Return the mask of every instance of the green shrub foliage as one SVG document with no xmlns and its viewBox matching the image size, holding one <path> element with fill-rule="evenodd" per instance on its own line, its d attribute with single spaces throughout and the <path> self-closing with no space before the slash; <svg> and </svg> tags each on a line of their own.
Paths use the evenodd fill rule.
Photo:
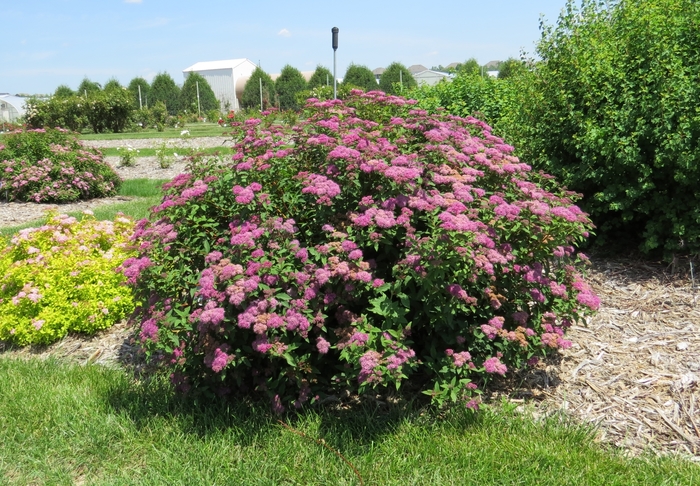
<svg viewBox="0 0 700 486">
<path fill-rule="evenodd" d="M 374 75 L 370 69 L 362 65 L 350 64 L 347 69 L 342 84 L 345 86 L 353 87 L 362 89 L 368 92 L 371 91 L 379 90 L 379 86 Z"/>
<path fill-rule="evenodd" d="M 154 106 L 157 102 L 161 102 L 165 104 L 168 114 L 173 116 L 177 115 L 180 110 L 180 88 L 168 73 L 160 73 L 153 78 L 149 94 L 149 105 Z"/>
<path fill-rule="evenodd" d="M 125 88 L 113 85 L 109 89 L 89 95 L 84 104 L 84 113 L 90 127 L 94 133 L 101 133 L 107 131 L 118 133 L 123 131 L 130 122 L 133 116 L 134 110 L 130 92 Z"/>
<path fill-rule="evenodd" d="M 244 109 L 260 109 L 260 80 L 262 80 L 263 109 L 267 109 L 272 108 L 275 97 L 275 83 L 269 75 L 258 66 L 253 72 L 246 83 L 240 100 L 241 104 Z"/>
<path fill-rule="evenodd" d="M 189 74 L 184 83 L 180 94 L 181 98 L 180 104 L 181 108 L 195 114 L 198 114 L 197 89 L 197 83 L 199 87 L 199 111 L 203 116 L 207 111 L 220 109 L 220 104 L 207 80 L 203 76 L 195 72 Z"/>
<path fill-rule="evenodd" d="M 431 86 L 423 85 L 410 91 L 408 96 L 417 100 L 420 107 L 425 109 L 432 113 L 444 109 L 451 114 L 462 117 L 474 116 L 492 126 L 495 133 L 504 138 L 513 139 L 515 119 L 524 97 L 520 95 L 523 85 L 527 85 L 527 81 L 518 76 L 511 77 L 505 80 L 495 78 L 488 76 L 482 77 L 478 74 L 461 72 L 451 82 L 441 83 Z"/>
<path fill-rule="evenodd" d="M 93 333 L 98 330 L 107 328 L 128 316 L 134 309 L 133 298 L 130 289 L 123 284 L 125 278 L 113 270 L 134 252 L 128 249 L 127 240 L 133 229 L 133 221 L 123 217 L 116 218 L 114 222 L 98 221 L 86 214 L 80 222 L 73 217 L 53 213 L 49 215 L 47 224 L 41 227 L 22 230 L 8 243 L 0 238 L 0 273 L 3 277 L 0 293 L 0 339 L 21 345 L 32 344 L 47 344 L 59 340 L 69 332 Z"/>
<path fill-rule="evenodd" d="M 329 86 L 333 87 L 333 81 L 334 77 L 332 72 L 324 66 L 318 65 L 315 70 L 308 82 L 308 86 L 307 86 L 309 90 L 319 87 Z"/>
<path fill-rule="evenodd" d="M 81 82 L 76 91 L 76 94 L 84 96 L 94 94 L 102 91 L 102 87 L 99 82 L 91 81 L 89 78 L 85 77 Z"/>
<path fill-rule="evenodd" d="M 64 84 L 58 86 L 54 93 L 54 97 L 61 98 L 67 98 L 71 97 L 75 95 L 75 93 L 71 88 Z"/>
<path fill-rule="evenodd" d="M 456 69 L 459 74 L 470 75 L 481 75 L 481 67 L 477 59 L 471 58 L 466 61 L 458 65 Z"/>
<path fill-rule="evenodd" d="M 46 100 L 34 98 L 27 101 L 25 119 L 28 126 L 32 128 L 50 128 L 63 127 L 77 132 L 90 128 L 97 134 L 105 131 L 122 132 L 130 123 L 134 115 L 134 107 L 130 94 L 125 88 L 112 85 L 108 90 L 88 92 L 87 98 L 83 93 L 68 95 L 67 91 L 61 90 L 60 94 Z"/>
<path fill-rule="evenodd" d="M 524 61 L 510 57 L 499 65 L 498 72 L 498 79 L 505 79 L 510 78 L 516 76 L 522 73 L 527 69 Z"/>
<path fill-rule="evenodd" d="M 307 84 L 301 72 L 297 69 L 287 64 L 282 70 L 279 77 L 275 80 L 275 88 L 279 102 L 279 108 L 283 110 L 299 110 L 302 105 L 297 102 L 297 94 L 307 89 Z"/>
<path fill-rule="evenodd" d="M 128 86 L 128 90 L 130 91 L 132 98 L 133 102 L 133 106 L 137 108 L 144 108 L 148 107 L 149 103 L 150 84 L 142 77 L 136 77 L 131 80 Z M 140 100 L 139 97 L 139 86 L 140 88 Z"/>
<path fill-rule="evenodd" d="M 1 195 L 12 201 L 56 202 L 61 203 L 115 195 L 122 181 L 110 165 L 104 162 L 102 155 L 97 149 L 85 147 L 71 133 L 60 129 L 36 129 L 6 133 L 0 142 L 0 181 L 2 185 Z"/>
<path fill-rule="evenodd" d="M 700 176 L 700 113 L 697 108 L 700 91 L 700 38 L 697 34 L 700 15 L 700 3 L 690 0 L 617 1 L 607 10 L 598 2 L 585 0 L 578 10 L 570 0 L 555 26 L 545 27 L 537 51 L 541 59 L 532 85 L 526 90 L 520 126 L 523 133 L 521 150 L 536 164 L 554 175 L 571 188 L 584 194 L 584 204 L 598 227 L 599 243 L 607 244 L 617 241 L 636 244 L 646 253 L 700 252 L 700 193 L 696 189 Z"/>
<path fill-rule="evenodd" d="M 84 96 L 57 96 L 47 99 L 31 98 L 25 103 L 25 119 L 28 127 L 38 129 L 46 127 L 48 128 L 63 127 L 76 132 L 82 130 L 87 127 L 89 123 L 86 114 L 86 104 Z"/>
<path fill-rule="evenodd" d="M 115 78 L 110 78 L 104 86 L 103 90 L 106 91 L 115 90 L 119 90 L 124 89 L 124 88 L 119 81 Z"/>
<path fill-rule="evenodd" d="M 398 94 L 395 89 L 395 85 L 400 84 L 405 89 L 415 88 L 417 83 L 408 69 L 403 64 L 395 62 L 388 66 L 380 78 L 379 89 L 390 94 Z"/>
<path fill-rule="evenodd" d="M 120 269 L 134 286 L 140 306 L 140 338 L 151 356 L 171 370 L 178 388 L 222 393 L 267 393 L 276 412 L 346 390 L 363 392 L 375 387 L 398 386 L 408 379 L 437 402 L 462 400 L 474 407 L 473 395 L 489 378 L 532 362 L 549 351 L 571 346 L 563 336 L 565 329 L 600 303 L 576 269 L 584 256 L 575 256 L 572 246 L 588 235 L 589 219 L 574 204 L 575 194 L 563 190 L 550 176 L 532 171 L 482 121 L 429 114 L 402 98 L 355 90 L 347 100 L 311 101 L 296 126 L 273 125 L 274 116 L 234 124 L 235 152 L 231 165 L 202 162 L 164 186 L 164 201 L 152 210 L 152 219 L 138 222 L 134 237 L 144 252 L 123 264 Z"/>
</svg>

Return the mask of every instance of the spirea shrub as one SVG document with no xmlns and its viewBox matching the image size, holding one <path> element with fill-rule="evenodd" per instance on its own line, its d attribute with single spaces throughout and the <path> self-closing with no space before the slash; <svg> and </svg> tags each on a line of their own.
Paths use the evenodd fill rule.
<svg viewBox="0 0 700 486">
<path fill-rule="evenodd" d="M 21 230 L 6 246 L 4 240 L 0 254 L 0 273 L 3 277 L 0 286 L 0 339 L 20 344 L 48 344 L 62 338 L 69 332 L 93 333 L 98 330 L 107 328 L 131 314 L 135 308 L 131 290 L 124 285 L 125 277 L 113 270 L 134 253 L 127 239 L 133 230 L 133 221 L 123 217 L 117 217 L 114 222 L 97 220 L 86 214 L 79 223 L 75 218 L 53 212 L 45 226 Z"/>
<path fill-rule="evenodd" d="M 99 150 L 83 146 L 72 133 L 59 128 L 54 129 L 35 129 L 11 132 L 4 135 L 0 143 L 0 182 L 2 186 L 1 194 L 11 201 L 26 201 L 55 203 L 62 203 L 115 195 L 121 184 L 121 179 L 111 166 L 105 162 Z"/>
<path fill-rule="evenodd" d="M 598 307 L 598 300 L 577 270 L 584 256 L 575 254 L 574 245 L 587 236 L 592 224 L 574 203 L 575 195 L 562 189 L 550 176 L 535 172 L 511 154 L 513 148 L 491 134 L 488 126 L 475 119 L 425 113 L 403 98 L 356 91 L 346 102 L 309 100 L 302 120 L 289 130 L 266 119 L 234 123 L 235 154 L 229 166 L 201 163 L 164 186 L 165 197 L 149 219 L 138 222 L 134 236 L 142 254 L 124 262 L 120 270 L 136 288 L 141 342 L 153 358 L 172 370 L 172 379 L 180 390 L 267 394 L 277 412 L 344 390 L 354 392 L 409 382 L 438 402 L 464 400 L 473 407 L 472 397 L 493 375 L 502 375 L 552 351 L 572 345 L 563 335 L 568 326 Z"/>
</svg>

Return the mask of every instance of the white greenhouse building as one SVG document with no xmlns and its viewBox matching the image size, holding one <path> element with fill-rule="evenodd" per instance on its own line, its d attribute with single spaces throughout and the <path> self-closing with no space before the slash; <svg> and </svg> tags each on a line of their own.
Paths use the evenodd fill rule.
<svg viewBox="0 0 700 486">
<path fill-rule="evenodd" d="M 183 70 L 183 74 L 186 79 L 192 71 L 199 74 L 207 80 L 221 106 L 221 111 L 228 109 L 238 111 L 240 108 L 239 98 L 242 93 L 245 82 L 257 67 L 257 65 L 248 59 L 243 58 L 227 60 L 199 62 Z"/>
<path fill-rule="evenodd" d="M 8 94 L 9 93 L 0 93 L 0 122 L 15 122 L 25 114 L 25 110 L 24 106 L 25 102 L 25 98 L 20 97 Z"/>
</svg>

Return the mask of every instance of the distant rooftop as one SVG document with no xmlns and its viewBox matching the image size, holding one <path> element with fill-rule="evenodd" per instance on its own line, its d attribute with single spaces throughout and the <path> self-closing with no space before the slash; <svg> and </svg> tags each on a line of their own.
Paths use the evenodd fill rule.
<svg viewBox="0 0 700 486">
<path fill-rule="evenodd" d="M 238 59 L 224 60 L 217 61 L 213 61 L 199 62 L 183 70 L 183 72 L 202 71 L 210 70 L 227 69 L 232 69 L 237 67 L 248 60 L 245 58 Z"/>
<path fill-rule="evenodd" d="M 414 74 L 424 71 L 428 70 L 428 68 L 422 65 L 418 64 L 417 64 L 409 67 L 408 66 L 408 71 Z"/>
</svg>

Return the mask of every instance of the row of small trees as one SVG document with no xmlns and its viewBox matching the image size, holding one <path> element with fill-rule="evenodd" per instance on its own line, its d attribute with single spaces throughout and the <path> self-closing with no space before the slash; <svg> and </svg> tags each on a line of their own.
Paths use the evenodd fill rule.
<svg viewBox="0 0 700 486">
<path fill-rule="evenodd" d="M 159 73 L 150 84 L 144 77 L 133 78 L 127 86 L 123 86 L 115 79 L 110 79 L 104 86 L 85 77 L 75 91 L 66 85 L 60 85 L 49 100 L 33 99 L 28 103 L 27 122 L 32 127 L 61 126 L 76 131 L 89 128 L 96 132 L 110 131 L 121 132 L 133 121 L 142 124 L 162 126 L 167 115 L 220 113 L 221 106 L 207 80 L 198 73 L 191 73 L 180 88 L 168 73 Z M 285 110 L 299 110 L 305 98 L 314 95 L 311 91 L 317 88 L 333 85 L 333 75 L 328 68 L 319 65 L 308 82 L 298 69 L 287 64 L 275 81 L 259 67 L 254 71 L 246 84 L 241 101 L 242 108 L 259 109 L 262 100 L 263 108 L 276 107 Z M 403 88 L 414 88 L 417 84 L 409 70 L 401 63 L 393 63 L 384 72 L 378 82 L 370 69 L 362 65 L 352 64 L 347 68 L 341 87 L 343 93 L 357 87 L 367 91 L 378 90 L 396 94 L 399 83 Z"/>
<path fill-rule="evenodd" d="M 241 99 L 241 105 L 245 108 L 259 108 L 261 104 L 261 96 L 263 108 L 276 107 L 285 110 L 297 110 L 301 108 L 302 101 L 311 91 L 324 86 L 333 86 L 333 75 L 328 68 L 318 65 L 308 82 L 300 71 L 289 65 L 285 65 L 276 81 L 259 67 L 252 73 L 245 86 Z M 343 78 L 341 85 L 345 92 L 349 88 L 359 88 L 365 91 L 379 90 L 393 94 L 397 94 L 397 85 L 401 84 L 404 88 L 412 88 L 418 85 L 409 70 L 402 63 L 394 62 L 386 69 L 378 82 L 371 70 L 366 66 L 354 64 L 349 65 Z"/>
<path fill-rule="evenodd" d="M 54 97 L 66 99 L 75 96 L 83 96 L 86 100 L 103 93 L 113 92 L 117 89 L 125 89 L 129 91 L 131 101 L 135 107 L 140 108 L 153 106 L 160 101 L 165 105 L 169 114 L 174 115 L 186 111 L 191 113 L 206 112 L 212 110 L 218 110 L 220 107 L 215 95 L 206 79 L 197 73 L 191 73 L 186 79 L 182 87 L 178 86 L 172 77 L 167 73 L 158 73 L 150 84 L 142 77 L 133 78 L 127 87 L 123 87 L 116 79 L 110 79 L 103 88 L 99 83 L 85 78 L 75 91 L 65 85 L 59 86 L 54 93 Z M 197 92 L 199 90 L 199 101 Z"/>
</svg>

